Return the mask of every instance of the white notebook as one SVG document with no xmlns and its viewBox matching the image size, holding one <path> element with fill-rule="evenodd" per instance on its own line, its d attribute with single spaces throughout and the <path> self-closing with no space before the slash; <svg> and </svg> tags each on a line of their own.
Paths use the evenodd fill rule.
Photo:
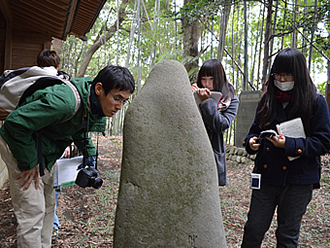
<svg viewBox="0 0 330 248">
<path fill-rule="evenodd" d="M 304 129 L 303 123 L 300 117 L 293 119 L 276 125 L 277 130 L 278 134 L 282 134 L 285 136 L 293 138 L 306 138 L 306 135 Z M 296 156 L 294 157 L 288 156 L 288 159 L 291 161 L 300 158 L 300 156 Z"/>
<path fill-rule="evenodd" d="M 78 166 L 83 163 L 83 156 L 78 156 L 76 157 L 70 158 L 66 158 L 58 159 L 55 166 L 56 166 L 54 174 L 54 187 L 65 186 L 67 186 L 75 184 L 75 181 L 79 170 L 77 170 Z"/>
<path fill-rule="evenodd" d="M 211 98 L 218 104 L 220 99 L 222 95 L 222 93 L 217 91 L 211 91 L 211 95 L 210 98 Z M 199 104 L 201 104 L 201 102 L 202 102 L 197 94 L 197 91 L 194 91 L 193 94 L 197 105 L 199 108 Z"/>
</svg>

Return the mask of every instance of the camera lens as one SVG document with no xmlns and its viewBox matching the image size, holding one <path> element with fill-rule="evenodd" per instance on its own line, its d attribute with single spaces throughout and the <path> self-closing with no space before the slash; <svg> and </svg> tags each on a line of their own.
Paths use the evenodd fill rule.
<svg viewBox="0 0 330 248">
<path fill-rule="evenodd" d="M 102 186 L 103 182 L 103 180 L 102 179 L 97 177 L 97 179 L 96 177 L 93 184 L 93 188 L 98 189 Z"/>
</svg>

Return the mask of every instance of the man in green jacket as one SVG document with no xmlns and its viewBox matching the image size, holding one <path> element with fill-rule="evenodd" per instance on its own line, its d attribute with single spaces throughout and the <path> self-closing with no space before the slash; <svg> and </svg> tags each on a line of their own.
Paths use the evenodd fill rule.
<svg viewBox="0 0 330 248">
<path fill-rule="evenodd" d="M 55 162 L 63 153 L 66 147 L 74 142 L 81 151 L 85 149 L 87 157 L 96 156 L 96 150 L 89 136 L 85 135 L 96 122 L 105 116 L 112 117 L 127 101 L 135 89 L 134 78 L 127 68 L 110 65 L 101 70 L 94 80 L 87 78 L 78 78 L 71 81 L 75 87 L 70 87 L 64 83 L 51 86 L 38 90 L 26 99 L 18 109 L 9 114 L 0 130 L 0 153 L 8 168 L 11 197 L 18 224 L 17 233 L 17 241 L 18 247 L 51 247 L 51 240 L 54 212 L 53 166 Z M 44 176 L 39 176 L 39 162 L 44 165 Z M 89 125 L 86 130 L 82 125 L 84 119 Z"/>
</svg>

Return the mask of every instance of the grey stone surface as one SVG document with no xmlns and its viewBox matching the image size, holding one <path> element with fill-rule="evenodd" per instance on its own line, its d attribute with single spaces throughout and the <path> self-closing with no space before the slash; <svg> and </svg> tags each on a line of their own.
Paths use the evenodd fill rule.
<svg viewBox="0 0 330 248">
<path fill-rule="evenodd" d="M 114 248 L 138 248 L 143 247 L 162 248 L 192 248 L 225 248 L 226 244 L 220 206 L 216 167 L 213 152 L 203 123 L 192 95 L 187 73 L 182 64 L 173 60 L 158 63 L 150 74 L 143 88 L 130 105 L 125 116 L 122 166 L 114 233 Z"/>
<path fill-rule="evenodd" d="M 242 91 L 239 97 L 240 101 L 240 102 L 237 114 L 237 123 L 235 137 L 235 146 L 239 147 L 243 147 L 243 142 L 248 133 L 251 126 L 253 122 L 258 102 L 261 96 L 261 92 L 259 91 Z"/>
</svg>

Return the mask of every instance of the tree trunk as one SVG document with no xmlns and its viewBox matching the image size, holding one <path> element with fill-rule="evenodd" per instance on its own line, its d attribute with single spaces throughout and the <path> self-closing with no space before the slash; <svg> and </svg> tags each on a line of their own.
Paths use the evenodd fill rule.
<svg viewBox="0 0 330 248">
<path fill-rule="evenodd" d="M 243 83 L 242 87 L 243 91 L 246 91 L 248 88 L 248 28 L 247 11 L 247 5 L 246 0 L 244 2 L 244 68 Z"/>
<path fill-rule="evenodd" d="M 315 29 L 315 23 L 317 7 L 317 2 L 319 1 L 315 0 L 314 2 L 314 6 L 313 21 L 313 25 L 311 37 L 310 43 L 311 42 L 309 54 L 308 61 L 308 68 L 310 72 L 311 70 L 312 57 L 313 51 L 313 47 L 312 43 L 313 44 Z"/>
<path fill-rule="evenodd" d="M 285 7 L 283 11 L 284 11 L 283 22 L 282 27 L 284 30 L 286 17 L 287 9 L 287 2 L 285 2 Z M 284 36 L 285 38 L 284 34 L 282 37 L 281 44 L 281 49 L 279 50 L 282 50 L 284 45 Z"/>
<path fill-rule="evenodd" d="M 277 31 L 276 30 L 277 14 L 279 1 L 277 0 L 276 1 L 276 3 L 274 16 L 273 21 L 274 19 L 273 24 L 273 28 L 271 34 L 273 34 Z M 274 37 L 270 42 L 270 48 L 269 53 L 272 54 L 273 54 L 273 49 L 274 41 Z M 269 58 L 268 67 L 268 71 L 270 70 L 272 63 L 272 57 Z"/>
<path fill-rule="evenodd" d="M 131 54 L 131 48 L 133 44 L 134 35 L 135 31 L 135 25 L 138 21 L 138 18 L 140 18 L 140 1 L 135 1 L 134 8 L 133 14 L 134 13 L 135 13 L 131 24 L 130 31 L 129 42 L 127 51 L 127 55 L 125 65 L 128 69 L 130 60 Z"/>
<path fill-rule="evenodd" d="M 264 28 L 264 19 L 265 9 L 265 5 L 263 6 L 262 17 L 262 21 L 260 35 L 260 41 L 258 61 L 258 65 L 257 69 L 258 67 L 257 74 L 257 91 L 259 88 L 260 71 L 261 55 L 262 48 L 263 42 L 263 38 L 262 36 Z M 261 84 L 261 89 L 263 85 L 264 84 Z"/>
<path fill-rule="evenodd" d="M 232 22 L 231 30 L 232 34 L 231 40 L 232 38 L 232 45 L 231 43 L 232 49 L 232 58 L 233 56 L 232 63 L 232 82 L 234 85 L 235 81 L 235 66 L 234 61 L 236 58 L 235 48 L 234 43 L 234 22 Z M 234 21 L 235 13 L 235 2 L 233 6 L 233 11 L 232 18 Z M 236 87 L 235 88 L 237 89 L 237 86 L 235 85 Z"/>
<path fill-rule="evenodd" d="M 219 23 L 220 30 L 219 35 L 220 33 L 219 41 L 218 58 L 221 62 L 223 58 L 223 57 L 226 34 L 227 26 L 230 14 L 231 6 L 232 5 L 228 4 L 224 6 L 224 10 L 220 19 L 221 21 L 221 23 Z"/>
<path fill-rule="evenodd" d="M 307 59 L 306 53 L 307 55 L 307 46 L 308 44 L 306 40 L 304 39 L 302 39 L 302 52 L 305 56 Z M 306 14 L 308 11 L 308 0 L 304 0 L 304 6 L 305 4 L 304 11 Z M 307 31 L 306 28 L 303 28 L 302 32 L 305 33 Z M 284 38 L 283 36 L 282 40 Z"/>
<path fill-rule="evenodd" d="M 296 30 L 293 30 L 292 35 L 292 43 L 291 47 L 296 48 L 297 46 L 297 34 Z M 293 21 L 294 25 L 296 23 L 297 15 L 297 0 L 295 0 L 294 5 L 294 12 Z"/>
<path fill-rule="evenodd" d="M 198 58 L 197 60 L 198 54 L 198 41 L 199 37 L 198 26 L 198 20 L 194 21 L 190 26 L 187 26 L 187 22 L 186 18 L 183 18 L 182 23 L 183 21 L 184 43 L 184 56 L 187 56 L 196 57 L 196 59 L 189 62 L 185 65 L 187 72 L 196 67 L 198 67 Z M 184 0 L 184 4 L 186 5 L 186 4 L 191 2 L 191 0 Z"/>
<path fill-rule="evenodd" d="M 77 77 L 83 77 L 85 74 L 89 63 L 93 55 L 104 43 L 104 37 L 107 42 L 116 32 L 117 30 L 117 22 L 119 22 L 119 27 L 120 27 L 126 16 L 126 12 L 125 12 L 128 1 L 129 0 L 122 0 L 121 6 L 119 10 L 119 19 L 114 23 L 106 34 L 106 36 L 98 37 L 94 42 L 92 46 L 87 50 L 86 54 L 81 63 L 81 64 Z"/>
<path fill-rule="evenodd" d="M 63 41 L 59 39 L 55 38 L 54 38 L 52 42 L 52 49 L 56 51 L 58 55 L 59 54 L 60 55 L 62 51 L 62 49 Z"/>
<path fill-rule="evenodd" d="M 268 65 L 269 61 L 269 45 L 271 33 L 272 23 L 272 0 L 268 0 L 268 11 L 266 21 L 265 38 L 264 55 L 263 62 L 263 66 L 262 85 L 264 86 L 266 82 L 267 72 Z"/>
<path fill-rule="evenodd" d="M 327 77 L 326 92 L 326 99 L 328 106 L 329 112 L 330 114 L 330 60 L 328 60 L 327 63 Z"/>
<path fill-rule="evenodd" d="M 239 67 L 241 66 L 240 53 L 241 55 L 241 42 L 239 42 L 239 31 L 238 33 L 240 23 L 238 21 L 236 22 L 236 26 L 235 49 L 235 57 L 234 57 L 237 62 L 237 64 L 240 66 L 236 66 L 237 71 L 236 76 L 235 88 L 238 89 L 238 87 L 240 80 L 241 75 L 240 72 Z M 238 8 L 237 13 L 237 20 L 238 20 L 240 20 L 240 8 Z"/>
<path fill-rule="evenodd" d="M 257 58 L 258 47 L 257 47 L 259 43 L 259 36 L 262 37 L 262 32 L 263 31 L 259 32 L 260 24 L 260 20 L 262 13 L 262 5 L 260 5 L 259 15 L 259 19 L 257 25 L 257 29 L 256 34 L 257 32 L 256 38 L 254 50 L 253 63 L 252 62 L 251 79 L 250 81 L 253 85 L 254 83 L 254 76 L 255 66 Z M 257 90 L 258 90 L 258 80 L 256 86 Z M 259 53 L 260 55 L 260 50 Z"/>
</svg>

